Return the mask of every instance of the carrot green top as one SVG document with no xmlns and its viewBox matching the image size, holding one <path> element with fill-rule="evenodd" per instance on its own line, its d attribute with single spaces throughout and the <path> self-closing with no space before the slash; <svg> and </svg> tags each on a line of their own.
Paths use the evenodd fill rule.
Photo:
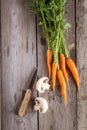
<svg viewBox="0 0 87 130">
<path fill-rule="evenodd" d="M 66 56 L 67 57 L 68 57 L 68 53 L 65 39 L 65 34 L 64 34 L 66 29 L 69 28 L 70 24 L 68 23 L 67 22 L 65 18 L 65 12 L 64 8 L 67 2 L 65 1 L 67 0 L 33 0 L 33 1 L 31 4 L 30 2 L 26 4 L 27 9 L 31 10 L 33 12 L 39 16 L 39 23 L 42 27 L 46 38 L 48 49 L 52 49 L 54 57 L 54 61 L 58 61 L 58 52 L 62 50 L 63 50 Z"/>
</svg>

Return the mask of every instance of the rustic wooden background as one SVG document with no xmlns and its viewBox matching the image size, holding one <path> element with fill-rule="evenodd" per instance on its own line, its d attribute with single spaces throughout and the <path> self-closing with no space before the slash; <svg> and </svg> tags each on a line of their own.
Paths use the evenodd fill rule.
<svg viewBox="0 0 87 130">
<path fill-rule="evenodd" d="M 38 78 L 47 75 L 46 57 L 45 52 L 46 54 L 46 46 L 43 35 L 41 27 L 38 26 L 38 21 L 36 16 L 26 10 L 25 6 L 25 0 L 1 0 L 0 3 L 1 6 L 0 11 L 1 16 L 0 23 L 0 28 L 1 32 L 0 39 L 1 40 L 0 45 L 0 100 L 0 130 L 87 130 L 87 0 L 68 0 L 68 4 L 66 8 L 67 13 L 66 17 L 72 26 L 66 33 L 67 43 L 75 43 L 74 48 L 71 52 L 71 56 L 76 63 L 79 71 L 81 84 L 81 88 L 80 97 L 78 96 L 75 84 L 73 80 L 72 81 L 72 76 L 69 76 L 70 94 L 68 92 L 68 106 L 66 110 L 66 106 L 65 108 L 59 89 L 57 92 L 55 98 L 52 92 L 47 92 L 41 96 L 45 97 L 49 103 L 49 109 L 46 114 L 41 114 L 34 112 L 33 108 L 33 104 L 34 98 L 38 95 L 34 87 L 33 90 L 32 97 L 27 111 L 24 117 L 20 118 L 16 115 L 20 104 L 23 98 L 24 92 L 27 87 L 27 83 L 30 75 L 34 67 L 38 67 Z"/>
</svg>

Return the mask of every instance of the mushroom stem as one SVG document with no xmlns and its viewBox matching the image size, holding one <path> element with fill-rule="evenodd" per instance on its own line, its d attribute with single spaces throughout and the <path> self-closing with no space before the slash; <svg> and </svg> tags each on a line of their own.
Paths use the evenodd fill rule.
<svg viewBox="0 0 87 130">
<path fill-rule="evenodd" d="M 41 107 L 40 105 L 35 105 L 34 108 L 35 111 L 39 111 L 38 110 L 40 111 Z"/>
</svg>

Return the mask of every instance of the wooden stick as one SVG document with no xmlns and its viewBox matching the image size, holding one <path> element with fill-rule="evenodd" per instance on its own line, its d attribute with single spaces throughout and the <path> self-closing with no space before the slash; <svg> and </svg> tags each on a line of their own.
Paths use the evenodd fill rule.
<svg viewBox="0 0 87 130">
<path fill-rule="evenodd" d="M 31 94 L 31 90 L 29 89 L 27 89 L 23 100 L 19 109 L 18 114 L 20 117 L 24 117 L 22 116 L 24 115 L 27 108 L 28 104 L 30 100 Z"/>
</svg>

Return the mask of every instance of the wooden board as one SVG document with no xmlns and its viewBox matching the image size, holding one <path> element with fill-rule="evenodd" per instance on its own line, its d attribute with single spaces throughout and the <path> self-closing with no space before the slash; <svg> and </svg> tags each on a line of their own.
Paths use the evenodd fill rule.
<svg viewBox="0 0 87 130">
<path fill-rule="evenodd" d="M 1 130 L 1 42 L 0 44 L 0 130 Z M 1 41 L 1 37 L 0 35 L 0 39 Z"/>
<path fill-rule="evenodd" d="M 1 43 L 0 45 L 0 130 L 1 130 Z"/>
<path fill-rule="evenodd" d="M 1 56 L 0 57 L 0 130 L 1 130 Z M 1 50 L 0 49 L 0 53 L 1 55 Z"/>
<path fill-rule="evenodd" d="M 62 99 L 58 82 L 56 88 L 56 93 L 55 97 L 52 91 L 48 91 L 44 94 L 38 94 L 38 95 L 46 98 L 49 104 L 49 108 L 46 114 L 41 114 L 34 112 L 33 108 L 34 98 L 38 96 L 35 88 L 33 89 L 31 101 L 27 111 L 23 118 L 19 118 L 17 114 L 18 110 L 23 98 L 25 91 L 27 87 L 28 80 L 34 67 L 38 66 L 38 78 L 48 75 L 46 63 L 46 51 L 47 47 L 44 39 L 44 35 L 40 26 L 36 23 L 35 16 L 27 11 L 24 6 L 26 0 L 1 0 L 1 10 L 0 8 L 1 14 L 1 18 L 0 22 L 1 26 L 0 43 L 0 109 L 0 130 L 38 130 L 62 130 L 66 129 L 67 130 L 87 130 L 87 61 L 87 22 L 87 0 L 68 0 L 68 4 L 66 8 L 67 12 L 66 17 L 72 26 L 66 33 L 66 39 L 68 44 L 74 43 L 74 48 L 71 52 L 71 56 L 76 63 L 79 71 L 81 84 L 81 88 L 80 97 L 78 97 L 75 84 L 71 75 L 68 70 L 69 75 L 70 95 L 68 92 L 68 105 L 67 110 Z"/>
<path fill-rule="evenodd" d="M 35 20 L 35 16 L 29 13 L 25 8 L 25 4 L 24 0 L 11 0 L 5 1 L 7 0 L 1 0 L 1 37 L 2 61 L 2 104 L 1 108 L 2 112 L 2 130 L 37 130 L 37 113 L 33 111 L 33 107 L 32 105 L 33 99 L 36 95 L 36 92 L 33 91 L 32 94 L 32 102 L 31 102 L 25 115 L 23 118 L 19 118 L 17 114 L 19 106 L 23 98 L 24 92 L 24 90 L 28 87 L 27 84 L 29 77 L 34 67 L 36 67 L 36 33 Z"/>
<path fill-rule="evenodd" d="M 57 92 L 55 96 L 54 95 L 52 92 L 47 92 L 44 94 L 39 94 L 39 96 L 45 97 L 47 100 L 49 104 L 49 108 L 46 114 L 39 114 L 39 129 L 42 130 L 62 130 L 66 129 L 67 130 L 77 130 L 77 128 L 76 123 L 77 125 L 76 119 L 77 115 L 76 114 L 76 87 L 72 77 L 70 76 L 69 77 L 69 82 L 71 94 L 68 94 L 68 105 L 67 110 L 62 100 L 62 98 L 60 92 L 57 87 Z M 37 33 L 38 51 L 38 78 L 49 75 L 48 74 L 47 72 L 46 59 L 46 49 L 47 49 L 45 40 L 44 39 L 42 31 L 40 27 L 38 25 L 37 29 Z M 66 38 L 68 43 L 75 43 L 75 1 L 72 0 L 68 1 L 69 2 L 66 8 L 67 13 L 68 15 L 66 16 L 71 24 L 72 25 L 71 29 L 67 32 L 66 33 Z M 75 46 L 74 48 L 71 52 L 71 56 L 74 60 L 75 62 Z M 59 87 L 59 85 L 56 86 Z M 68 74 L 70 75 L 70 73 Z"/>
<path fill-rule="evenodd" d="M 79 70 L 80 78 L 81 84 L 80 82 L 81 89 L 80 93 L 80 97 L 78 97 L 77 114 L 78 126 L 78 130 L 87 130 L 87 0 L 77 0 L 76 6 L 77 10 L 77 15 L 76 19 L 77 23 L 77 61 L 78 65 L 77 63 Z"/>
<path fill-rule="evenodd" d="M 1 130 L 1 32 L 0 34 L 0 130 Z M 1 15 L 1 0 L 0 2 L 0 17 Z M 1 29 L 1 16 L 0 18 L 0 31 Z"/>
</svg>

